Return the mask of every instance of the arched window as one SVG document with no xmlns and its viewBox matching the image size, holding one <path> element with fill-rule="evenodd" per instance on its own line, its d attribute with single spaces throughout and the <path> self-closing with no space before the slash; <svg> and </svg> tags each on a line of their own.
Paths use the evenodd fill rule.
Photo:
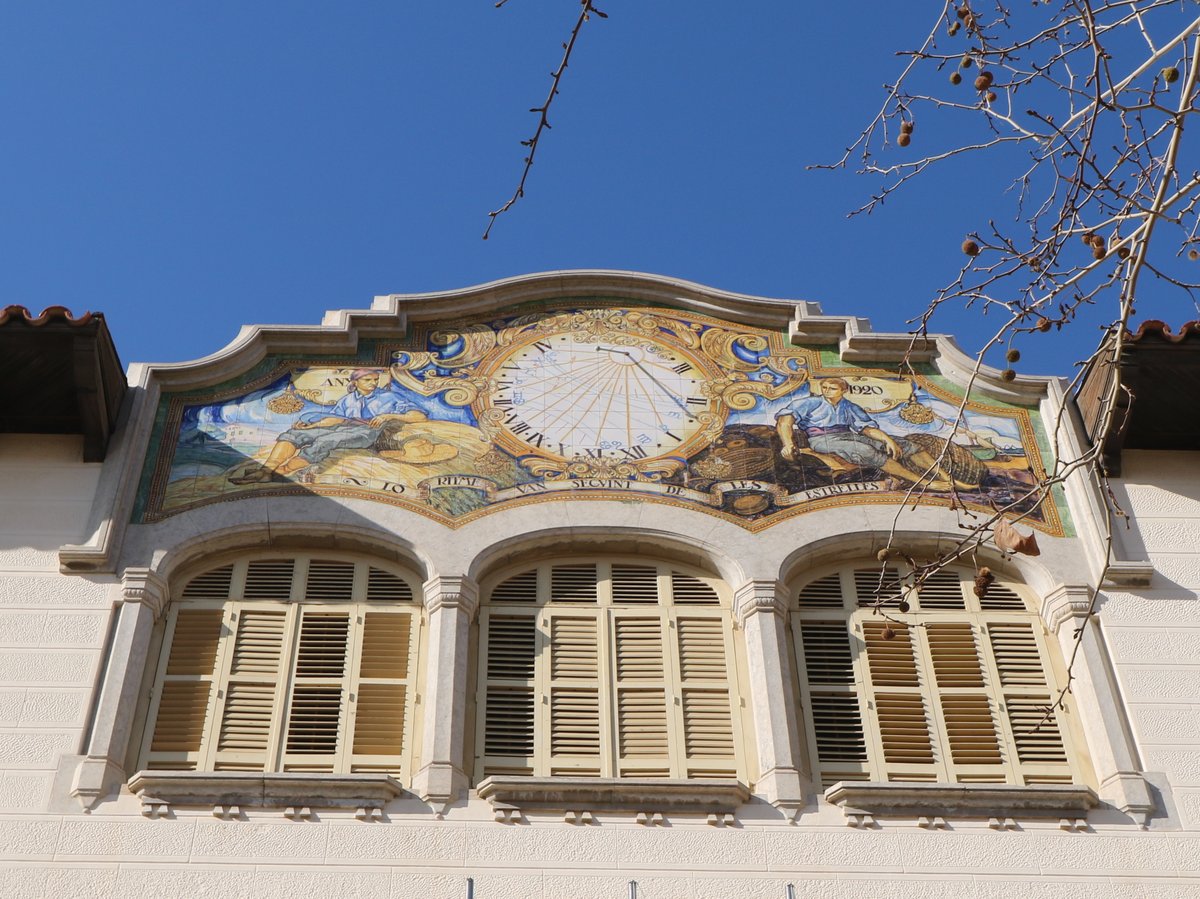
<svg viewBox="0 0 1200 899">
<path fill-rule="evenodd" d="M 482 654 L 479 674 L 476 775 L 557 775 L 581 777 L 732 778 L 742 774 L 740 703 L 729 591 L 719 579 L 677 565 L 649 563 L 643 559 L 579 558 L 511 568 L 486 582 L 480 620 Z"/>
<path fill-rule="evenodd" d="M 408 574 L 377 563 L 320 555 L 291 555 L 241 559 L 186 577 L 172 601 L 165 628 L 140 757 L 140 767 L 155 770 L 353 773 L 374 772 L 406 777 L 410 767 L 412 715 L 421 615 L 420 605 L 413 602 L 415 580 Z"/>
<path fill-rule="evenodd" d="M 1073 747 L 1070 704 L 1055 707 L 1063 681 L 1061 663 L 1024 586 L 996 580 L 977 595 L 973 570 L 946 569 L 932 574 L 917 589 L 907 568 L 866 564 L 817 573 L 797 590 L 793 624 L 809 753 L 817 779 L 826 787 L 839 780 L 962 783 L 1037 784 L 1082 782 Z M 876 611 L 878 596 L 888 600 Z"/>
</svg>

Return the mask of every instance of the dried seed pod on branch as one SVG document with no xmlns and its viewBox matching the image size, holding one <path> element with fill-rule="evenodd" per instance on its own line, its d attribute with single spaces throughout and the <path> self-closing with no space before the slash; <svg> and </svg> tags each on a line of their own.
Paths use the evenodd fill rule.
<svg viewBox="0 0 1200 899">
<path fill-rule="evenodd" d="M 1193 317 L 1199 312 L 1197 273 L 1186 263 L 1200 236 L 1200 153 L 1184 139 L 1200 142 L 1194 118 L 1199 111 L 1200 17 L 1196 6 L 1167 0 L 1104 0 L 1013 6 L 992 2 L 941 3 L 919 48 L 901 53 L 905 60 L 878 110 L 840 160 L 811 168 L 840 169 L 857 160 L 861 173 L 883 182 L 853 215 L 872 212 L 913 179 L 934 177 L 945 163 L 968 158 L 992 181 L 1011 187 L 984 221 L 962 223 L 971 233 L 961 248 L 967 259 L 911 321 L 914 343 L 925 340 L 940 312 L 956 305 L 988 313 L 989 329 L 968 384 L 968 395 L 993 348 L 1015 363 L 1014 343 L 1071 327 L 1085 308 L 1102 308 L 1108 336 L 1079 370 L 1100 366 L 1111 372 L 1094 432 L 1105 433 L 1130 392 L 1119 378 L 1119 362 L 1138 297 L 1153 283 L 1157 318 Z M 1111 504 L 1098 446 L 1073 451 L 1061 413 L 1049 427 L 1053 468 L 1017 502 L 1047 498 L 1076 472 L 1090 472 Z M 1014 504 L 962 523 L 964 537 L 929 568 L 971 555 L 990 538 L 1004 553 L 1038 554 L 1036 540 L 1013 527 Z M 915 116 L 923 120 L 921 152 L 893 156 L 888 133 Z M 973 93 L 955 89 L 974 66 Z M 990 581 L 979 575 L 975 592 L 986 595 Z M 1016 380 L 1015 370 L 998 373 L 1001 383 Z M 1162 309 L 1174 300 L 1178 313 Z"/>
</svg>

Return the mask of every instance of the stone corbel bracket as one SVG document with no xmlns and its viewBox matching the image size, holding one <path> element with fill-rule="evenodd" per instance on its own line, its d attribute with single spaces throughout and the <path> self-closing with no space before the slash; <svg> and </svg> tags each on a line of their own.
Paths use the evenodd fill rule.
<svg viewBox="0 0 1200 899">
<path fill-rule="evenodd" d="M 1149 587 L 1155 570 L 1153 564 L 1144 560 L 1112 560 L 1105 569 L 1104 584 L 1119 587 Z"/>
<path fill-rule="evenodd" d="M 464 576 L 437 576 L 426 582 L 423 587 L 423 602 L 426 609 L 431 614 L 443 608 L 460 610 L 472 621 L 479 607 L 479 588 L 472 579 Z"/>
<path fill-rule="evenodd" d="M 1087 812 L 1099 804 L 1098 796 L 1089 787 L 1057 784 L 1023 786 L 1015 785 L 867 782 L 843 782 L 832 785 L 824 794 L 826 800 L 842 808 L 849 826 L 871 826 L 876 817 L 900 817 L 915 818 L 919 826 L 929 829 L 948 828 L 947 819 L 986 819 L 990 821 L 1011 823 L 1015 818 L 1055 819 L 1086 823 Z"/>
<path fill-rule="evenodd" d="M 736 591 L 734 597 L 735 612 L 739 627 L 745 627 L 746 620 L 751 616 L 760 613 L 770 613 L 782 618 L 786 617 L 788 593 L 785 586 L 777 580 L 750 580 Z"/>
<path fill-rule="evenodd" d="M 124 570 L 122 578 L 122 600 L 127 603 L 140 603 L 149 608 L 156 621 L 165 609 L 168 595 L 166 581 L 151 569 L 131 567 Z"/>
</svg>

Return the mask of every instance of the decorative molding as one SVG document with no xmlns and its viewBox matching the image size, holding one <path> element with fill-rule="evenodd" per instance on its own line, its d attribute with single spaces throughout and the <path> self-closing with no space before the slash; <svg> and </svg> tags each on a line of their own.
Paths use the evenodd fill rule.
<svg viewBox="0 0 1200 899">
<path fill-rule="evenodd" d="M 1041 617 L 1052 634 L 1057 634 L 1063 624 L 1073 620 L 1086 618 L 1092 608 L 1093 590 L 1085 584 L 1061 584 L 1045 595 L 1041 609 Z"/>
<path fill-rule="evenodd" d="M 1142 773 L 1135 771 L 1118 771 L 1101 781 L 1100 788 L 1101 795 L 1123 812 L 1131 817 L 1143 829 L 1147 828 L 1158 807 L 1150 787 Z"/>
<path fill-rule="evenodd" d="M 113 791 L 115 785 L 125 780 L 125 773 L 123 769 L 106 757 L 98 756 L 86 756 L 79 761 L 75 771 L 70 795 L 80 803 L 85 813 L 91 812 L 99 802 Z"/>
<path fill-rule="evenodd" d="M 744 626 L 746 621 L 750 616 L 763 612 L 772 612 L 781 618 L 785 618 L 788 608 L 788 590 L 782 582 L 772 579 L 751 579 L 734 591 L 734 605 L 739 626 Z"/>
<path fill-rule="evenodd" d="M 165 608 L 168 599 L 167 582 L 149 568 L 126 568 L 122 577 L 122 598 L 127 603 L 141 603 L 150 608 L 156 619 L 160 617 Z"/>
<path fill-rule="evenodd" d="M 479 603 L 479 589 L 477 583 L 469 576 L 435 576 L 423 584 L 424 606 L 428 612 L 433 613 L 443 608 L 463 610 L 470 620 L 475 616 Z"/>
<path fill-rule="evenodd" d="M 832 785 L 824 794 L 826 800 L 842 808 L 850 825 L 860 827 L 877 816 L 916 816 L 929 822 L 920 826 L 946 827 L 945 818 L 978 818 L 999 822 L 1017 817 L 1054 818 L 1086 821 L 1087 812 L 1099 804 L 1097 794 L 1088 787 L 1072 785 L 1017 785 L 863 782 L 843 782 Z"/>
<path fill-rule="evenodd" d="M 298 818 L 311 817 L 311 808 L 353 809 L 360 815 L 366 814 L 363 809 L 373 809 L 377 812 L 389 801 L 405 794 L 406 790 L 396 779 L 384 774 L 343 775 L 282 773 L 151 771 L 143 770 L 134 774 L 128 781 L 129 788 L 142 800 L 143 814 L 155 817 L 171 806 L 191 806 L 217 808 L 282 808 L 289 817 Z M 373 812 L 367 817 L 376 821 L 377 815 Z"/>
<path fill-rule="evenodd" d="M 1152 563 L 1148 561 L 1120 560 L 1112 560 L 1106 568 L 1104 580 L 1105 584 L 1120 587 L 1149 587 L 1155 569 Z"/>
<path fill-rule="evenodd" d="M 634 814 L 643 823 L 662 823 L 664 814 L 717 815 L 722 823 L 728 823 L 739 807 L 748 802 L 751 794 L 747 786 L 734 779 L 677 779 L 492 776 L 478 783 L 477 795 L 491 803 L 498 819 L 519 820 L 524 811 L 563 811 L 578 815 L 602 812 Z"/>
</svg>

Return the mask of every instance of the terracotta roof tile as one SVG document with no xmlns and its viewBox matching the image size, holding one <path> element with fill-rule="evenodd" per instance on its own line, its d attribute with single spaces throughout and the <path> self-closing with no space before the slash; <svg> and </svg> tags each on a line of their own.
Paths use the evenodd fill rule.
<svg viewBox="0 0 1200 899">
<path fill-rule="evenodd" d="M 1200 338 L 1200 320 L 1192 321 L 1183 324 L 1177 333 L 1173 334 L 1169 325 L 1160 320 L 1148 320 L 1141 323 L 1135 333 L 1130 333 L 1131 339 L 1136 342 L 1149 338 L 1172 343 L 1180 343 L 1191 337 Z"/>
<path fill-rule="evenodd" d="M 25 306 L 13 304 L 3 307 L 0 311 L 0 327 L 12 321 L 19 321 L 32 326 L 42 326 L 54 321 L 63 322 L 69 325 L 78 326 L 86 325 L 95 320 L 102 320 L 102 314 L 89 311 L 80 316 L 76 317 L 64 306 L 54 306 L 46 307 L 40 315 L 34 316 Z"/>
</svg>

